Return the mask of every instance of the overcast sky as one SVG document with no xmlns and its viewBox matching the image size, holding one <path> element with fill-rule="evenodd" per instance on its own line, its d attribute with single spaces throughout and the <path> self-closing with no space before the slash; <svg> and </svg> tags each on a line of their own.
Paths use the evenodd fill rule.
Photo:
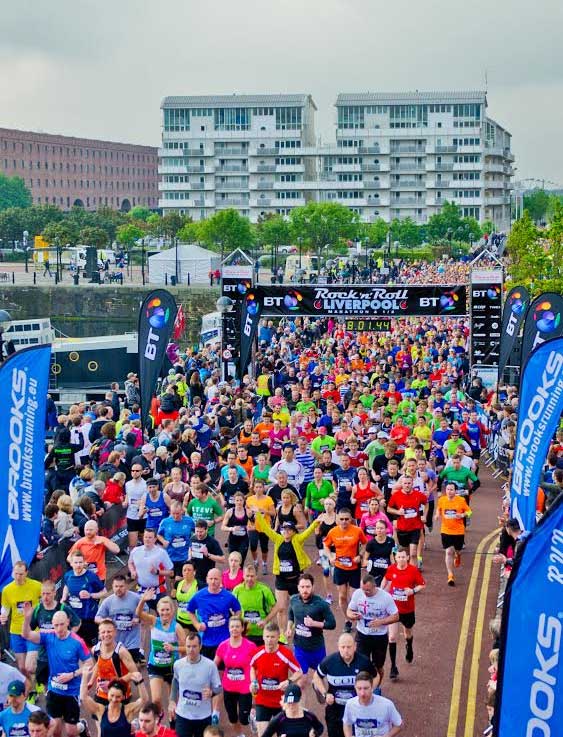
<svg viewBox="0 0 563 737">
<path fill-rule="evenodd" d="M 483 89 L 488 77 L 488 114 L 512 133 L 518 179 L 528 177 L 550 180 L 563 186 L 563 42 L 563 3 L 559 0 L 470 0 L 142 0 L 3 0 L 0 15 L 0 126 L 156 145 L 160 142 L 160 102 L 165 95 L 300 92 L 311 93 L 319 109 L 315 126 L 325 141 L 332 139 L 335 117 L 333 105 L 338 92 Z"/>
</svg>

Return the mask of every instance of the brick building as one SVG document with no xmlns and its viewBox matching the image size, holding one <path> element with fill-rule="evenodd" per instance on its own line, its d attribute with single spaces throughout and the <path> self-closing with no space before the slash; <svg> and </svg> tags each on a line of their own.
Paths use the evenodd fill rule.
<svg viewBox="0 0 563 737">
<path fill-rule="evenodd" d="M 33 204 L 52 204 L 66 210 L 78 205 L 91 211 L 103 206 L 126 211 L 139 204 L 155 210 L 158 206 L 158 160 L 156 147 L 144 146 L 0 128 L 0 171 L 9 176 L 20 176 L 32 193 Z"/>
</svg>

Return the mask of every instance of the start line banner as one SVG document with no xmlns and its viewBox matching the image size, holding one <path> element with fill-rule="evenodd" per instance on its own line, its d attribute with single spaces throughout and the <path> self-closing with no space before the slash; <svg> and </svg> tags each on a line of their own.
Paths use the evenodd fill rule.
<svg viewBox="0 0 563 737">
<path fill-rule="evenodd" d="M 246 295 L 247 307 L 251 312 L 260 308 L 263 316 L 297 316 L 301 315 L 314 316 L 385 316 L 398 318 L 409 316 L 462 316 L 467 314 L 467 291 L 465 285 L 438 286 L 382 285 L 300 285 L 298 289 L 286 286 L 256 286 Z"/>
</svg>

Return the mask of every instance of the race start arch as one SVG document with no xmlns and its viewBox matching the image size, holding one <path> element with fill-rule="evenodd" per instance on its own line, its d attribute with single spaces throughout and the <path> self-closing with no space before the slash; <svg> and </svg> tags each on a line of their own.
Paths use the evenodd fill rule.
<svg viewBox="0 0 563 737">
<path fill-rule="evenodd" d="M 243 282 L 238 285 L 236 299 L 241 307 L 240 375 L 244 376 L 249 364 L 251 353 L 259 322 L 262 317 L 296 317 L 300 316 L 321 317 L 349 317 L 362 318 L 422 316 L 465 316 L 467 312 L 467 289 L 465 284 L 457 285 L 349 285 L 345 284 L 325 285 L 304 285 L 254 286 Z"/>
</svg>

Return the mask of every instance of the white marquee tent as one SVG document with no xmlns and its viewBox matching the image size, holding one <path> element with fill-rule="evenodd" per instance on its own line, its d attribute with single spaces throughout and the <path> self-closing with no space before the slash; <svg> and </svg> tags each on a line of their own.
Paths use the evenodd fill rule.
<svg viewBox="0 0 563 737">
<path fill-rule="evenodd" d="M 149 284 L 165 284 L 167 276 L 169 285 L 172 277 L 176 277 L 176 258 L 177 260 L 178 283 L 188 284 L 188 273 L 190 284 L 209 284 L 209 270 L 220 269 L 220 255 L 194 244 L 180 244 L 176 247 L 161 251 L 149 257 Z"/>
</svg>

